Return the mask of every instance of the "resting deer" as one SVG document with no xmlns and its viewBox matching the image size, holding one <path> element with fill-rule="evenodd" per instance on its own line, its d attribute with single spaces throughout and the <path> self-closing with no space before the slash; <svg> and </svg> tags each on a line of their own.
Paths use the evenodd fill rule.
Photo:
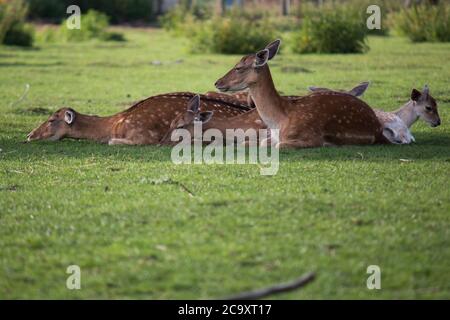
<svg viewBox="0 0 450 320">
<path fill-rule="evenodd" d="M 398 144 L 408 144 L 415 141 L 415 140 L 409 129 L 416 121 L 420 118 L 434 127 L 439 126 L 441 121 L 438 112 L 436 101 L 429 92 L 429 88 L 426 84 L 422 92 L 422 93 L 416 89 L 412 89 L 410 101 L 396 111 L 388 112 L 377 109 L 373 109 L 376 115 L 383 126 L 383 134 L 390 142 Z M 312 91 L 327 90 L 331 91 L 332 90 L 324 88 L 308 87 Z"/>
<path fill-rule="evenodd" d="M 294 148 L 315 147 L 331 145 L 360 144 L 389 143 L 382 133 L 382 127 L 372 109 L 364 102 L 346 93 L 326 91 L 322 92 L 315 92 L 297 99 L 287 99 L 280 96 L 275 88 L 267 62 L 276 55 L 280 44 L 280 40 L 276 40 L 260 51 L 255 54 L 244 56 L 239 63 L 224 76 L 216 82 L 216 88 L 223 92 L 230 91 L 239 91 L 248 88 L 251 97 L 261 118 L 268 128 L 272 130 L 279 129 L 279 140 L 272 139 L 271 143 L 280 148 Z M 267 139 L 260 144 L 267 144 Z"/>
<path fill-rule="evenodd" d="M 123 112 L 107 117 L 101 117 L 81 114 L 70 108 L 63 108 L 57 111 L 45 122 L 28 134 L 27 141 L 40 140 L 48 140 L 55 141 L 65 138 L 86 139 L 113 145 L 118 144 L 137 145 L 158 144 L 162 137 L 167 131 L 172 121 L 177 115 L 185 112 L 186 103 L 195 94 L 189 93 L 173 93 L 154 96 L 139 102 Z M 216 117 L 223 119 L 235 116 L 249 110 L 247 107 L 230 103 L 225 103 L 221 100 L 206 97 L 202 98 L 202 109 L 206 110 L 215 111 Z"/>
<path fill-rule="evenodd" d="M 241 129 L 245 131 L 249 129 L 253 129 L 257 136 L 247 135 L 247 142 L 251 144 L 259 140 L 259 129 L 266 129 L 265 125 L 259 116 L 258 112 L 254 109 L 231 118 L 221 119 L 207 113 L 201 113 L 200 108 L 195 106 L 199 103 L 194 99 L 188 103 L 188 107 L 185 114 L 179 114 L 172 122 L 169 129 L 161 141 L 161 144 L 171 144 L 170 138 L 172 131 L 183 128 L 189 131 L 192 137 L 193 129 L 193 125 L 194 121 L 198 121 L 203 122 L 202 130 L 217 129 L 226 137 L 226 129 Z M 368 82 L 363 82 L 348 91 L 342 91 L 355 96 L 360 96 L 365 92 L 369 84 Z M 221 99 L 223 95 L 224 99 L 235 98 L 240 102 L 239 97 L 222 93 L 210 92 L 205 96 Z M 287 96 L 286 98 L 290 99 L 299 98 L 298 96 Z M 234 142 L 234 141 L 226 141 L 227 143 Z M 243 93 L 238 93 L 242 97 Z"/>
<path fill-rule="evenodd" d="M 175 142 L 171 140 L 172 132 L 179 129 L 186 129 L 193 137 L 194 126 L 195 122 L 202 122 L 202 131 L 205 131 L 209 129 L 217 129 L 222 133 L 223 137 L 226 137 L 226 129 L 242 129 L 245 133 L 249 128 L 254 130 L 255 135 L 248 134 L 247 139 L 247 143 L 253 143 L 257 141 L 259 129 L 265 129 L 266 127 L 255 110 L 251 110 L 231 118 L 224 119 L 215 116 L 215 111 L 200 111 L 204 108 L 200 108 L 200 96 L 198 95 L 192 98 L 187 105 L 187 108 L 184 114 L 183 113 L 176 116 L 172 122 L 168 130 L 160 142 L 160 144 L 174 144 Z M 233 141 L 223 141 L 227 143 L 234 143 L 234 138 Z"/>
</svg>

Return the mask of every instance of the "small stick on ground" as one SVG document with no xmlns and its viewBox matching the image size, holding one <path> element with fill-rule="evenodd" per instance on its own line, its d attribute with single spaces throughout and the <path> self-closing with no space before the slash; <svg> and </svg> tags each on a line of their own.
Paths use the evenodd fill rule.
<svg viewBox="0 0 450 320">
<path fill-rule="evenodd" d="M 10 104 L 10 107 L 13 107 L 17 105 L 23 101 L 26 97 L 29 91 L 30 87 L 29 83 L 28 85 L 27 83 L 25 86 L 25 89 L 23 93 L 19 98 L 19 99 L 15 101 Z"/>
<path fill-rule="evenodd" d="M 172 183 L 178 185 L 183 191 L 187 192 L 190 197 L 194 197 L 194 194 L 182 183 L 177 181 L 173 181 Z"/>
<path fill-rule="evenodd" d="M 269 287 L 257 290 L 245 292 L 231 296 L 225 298 L 224 300 L 247 300 L 258 299 L 266 297 L 270 295 L 275 294 L 291 291 L 302 287 L 306 285 L 315 279 L 315 272 L 310 272 L 291 282 L 287 283 L 279 284 Z"/>
</svg>

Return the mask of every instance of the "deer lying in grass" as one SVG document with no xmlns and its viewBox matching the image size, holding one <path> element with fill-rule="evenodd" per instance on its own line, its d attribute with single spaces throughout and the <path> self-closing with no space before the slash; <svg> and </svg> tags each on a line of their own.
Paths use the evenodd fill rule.
<svg viewBox="0 0 450 320">
<path fill-rule="evenodd" d="M 245 132 L 249 129 L 253 129 L 256 134 L 256 140 L 250 140 L 254 137 L 248 134 L 247 138 L 250 143 L 258 141 L 258 137 L 259 129 L 266 129 L 265 125 L 262 121 L 255 109 L 249 111 L 234 117 L 226 119 L 219 119 L 213 116 L 213 112 L 201 112 L 199 102 L 200 104 L 200 97 L 194 97 L 188 104 L 187 109 L 185 114 L 179 114 L 173 121 L 168 131 L 161 141 L 161 144 L 171 144 L 170 138 L 172 132 L 178 129 L 187 129 L 193 136 L 193 129 L 194 121 L 202 122 L 202 130 L 205 131 L 209 129 L 218 129 L 222 134 L 222 136 L 226 137 L 226 129 L 241 129 Z M 365 82 L 358 85 L 352 89 L 344 92 L 357 96 L 362 95 L 368 86 L 368 82 Z M 206 95 L 220 99 L 223 95 L 227 98 L 236 96 L 221 93 L 211 92 Z M 300 98 L 297 96 L 288 96 L 288 98 Z M 224 141 L 227 143 L 233 143 L 234 141 Z M 238 94 L 242 96 L 243 92 Z"/>
<path fill-rule="evenodd" d="M 267 62 L 275 56 L 281 43 L 279 39 L 270 44 L 264 49 L 254 54 L 243 57 L 240 62 L 215 84 L 218 89 L 223 92 L 230 91 L 239 91 L 248 88 L 252 99 L 261 118 L 271 131 L 279 129 L 279 141 L 272 138 L 276 136 L 271 133 L 271 143 L 280 148 L 294 148 L 315 147 L 331 145 L 360 144 L 389 143 L 382 133 L 382 127 L 372 109 L 362 101 L 351 95 L 344 93 L 327 91 L 321 92 L 315 92 L 297 99 L 287 99 L 280 96 L 274 86 Z M 267 144 L 268 140 L 263 140 L 261 144 Z"/>
<path fill-rule="evenodd" d="M 202 131 L 205 131 L 209 129 L 216 129 L 220 131 L 223 137 L 226 137 L 226 131 L 230 129 L 240 129 L 245 132 L 249 129 L 253 129 L 255 134 L 255 135 L 248 134 L 246 141 L 249 143 L 254 143 L 258 141 L 258 133 L 259 129 L 265 129 L 266 127 L 255 110 L 251 110 L 231 118 L 223 119 L 216 117 L 214 111 L 200 111 L 204 109 L 200 105 L 200 96 L 196 95 L 190 100 L 184 114 L 180 114 L 175 117 L 166 133 L 159 143 L 162 144 L 175 144 L 177 141 L 171 141 L 172 132 L 181 129 L 188 130 L 192 138 L 193 136 L 195 122 L 202 122 Z M 233 141 L 222 141 L 226 143 L 234 143 L 234 138 Z"/>
<path fill-rule="evenodd" d="M 380 122 L 383 126 L 383 134 L 391 143 L 396 144 L 409 144 L 415 141 L 415 139 L 411 133 L 409 129 L 401 119 L 396 114 L 392 113 L 381 111 L 377 109 L 373 109 L 376 115 Z"/>
<path fill-rule="evenodd" d="M 192 137 L 193 131 L 193 125 L 194 121 L 199 121 L 203 123 L 202 128 L 203 132 L 209 129 L 218 129 L 222 134 L 222 136 L 226 137 L 226 129 L 241 129 L 245 132 L 249 129 L 253 129 L 257 136 L 247 135 L 247 143 L 253 144 L 259 140 L 259 130 L 267 128 L 261 119 L 256 109 L 251 110 L 231 118 L 221 119 L 213 116 L 212 112 L 200 112 L 199 101 L 200 97 L 198 97 L 198 101 L 193 98 L 188 104 L 187 110 L 185 114 L 179 114 L 172 122 L 169 129 L 161 141 L 160 144 L 171 144 L 170 138 L 173 130 L 180 129 L 185 129 L 189 131 Z M 364 82 L 347 91 L 342 91 L 355 96 L 359 96 L 363 94 L 370 83 Z M 224 96 L 228 100 L 230 96 L 240 101 L 239 96 L 235 96 L 221 93 L 209 92 L 206 96 L 220 99 Z M 286 98 L 290 99 L 299 98 L 298 96 L 287 96 Z M 233 143 L 234 141 L 224 141 L 227 143 Z M 243 92 L 238 94 L 242 96 Z"/>
<path fill-rule="evenodd" d="M 377 109 L 373 109 L 376 115 L 384 127 L 383 134 L 387 138 L 393 143 L 400 144 L 409 144 L 415 140 L 409 129 L 419 118 L 431 125 L 433 127 L 439 126 L 441 122 L 438 111 L 436 101 L 429 92 L 429 88 L 426 84 L 422 92 L 415 89 L 412 90 L 410 100 L 400 108 L 395 111 L 389 112 Z M 325 90 L 329 90 L 331 89 L 310 87 L 308 88 L 312 91 Z"/>
<path fill-rule="evenodd" d="M 185 113 L 186 103 L 195 94 L 189 93 L 170 93 L 151 97 L 137 103 L 128 109 L 112 116 L 102 117 L 81 114 L 70 108 L 63 108 L 57 111 L 45 122 L 28 134 L 27 141 L 40 140 L 47 140 L 56 141 L 64 138 L 87 139 L 112 145 L 119 144 L 136 145 L 157 144 L 169 128 L 172 121 L 178 114 Z M 215 111 L 216 117 L 223 119 L 229 118 L 250 110 L 246 106 L 228 103 L 213 98 L 203 97 L 202 102 L 202 109 L 211 111 Z"/>
</svg>

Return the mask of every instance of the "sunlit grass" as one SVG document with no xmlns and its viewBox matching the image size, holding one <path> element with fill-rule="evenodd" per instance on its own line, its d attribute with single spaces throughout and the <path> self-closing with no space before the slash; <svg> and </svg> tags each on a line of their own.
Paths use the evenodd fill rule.
<svg viewBox="0 0 450 320">
<path fill-rule="evenodd" d="M 419 122 L 412 129 L 418 143 L 408 146 L 384 146 L 325 148 L 282 151 L 279 173 L 273 177 L 261 176 L 257 165 L 175 165 L 170 161 L 170 148 L 109 146 L 83 141 L 44 142 L 21 144 L 28 132 L 60 106 L 70 106 L 81 112 L 102 115 L 118 112 L 135 101 L 154 94 L 175 91 L 205 92 L 214 89 L 213 83 L 241 57 L 233 56 L 187 54 L 185 40 L 171 37 L 160 30 L 124 30 L 128 43 L 38 44 L 38 49 L 28 50 L 0 47 L 0 298 L 213 298 L 288 280 L 310 271 L 317 272 L 317 279 L 302 290 L 280 296 L 286 298 L 450 298 L 449 214 L 450 210 L 449 172 L 450 168 L 450 93 L 448 89 L 450 78 L 449 44 L 411 44 L 404 38 L 370 38 L 370 52 L 359 55 L 294 55 L 287 50 L 271 62 L 272 72 L 278 89 L 287 94 L 304 94 L 309 84 L 345 89 L 365 80 L 373 81 L 364 98 L 370 105 L 392 110 L 408 100 L 411 89 L 428 83 L 440 107 L 442 126 L 433 129 Z M 82 273 L 82 291 L 66 290 L 66 267 L 72 264 L 80 265 Z M 366 287 L 366 267 L 373 264 L 380 265 L 382 273 L 382 290 L 369 291 Z M 152 183 L 169 179 L 183 184 L 193 193 L 193 197 L 177 184 Z M 16 103 L 28 82 L 31 88 L 23 102 Z"/>
</svg>

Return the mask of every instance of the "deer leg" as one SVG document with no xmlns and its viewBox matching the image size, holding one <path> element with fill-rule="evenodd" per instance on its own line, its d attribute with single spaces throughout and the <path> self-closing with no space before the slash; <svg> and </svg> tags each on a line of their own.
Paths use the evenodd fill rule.
<svg viewBox="0 0 450 320">
<path fill-rule="evenodd" d="M 111 138 L 108 142 L 108 145 L 134 145 L 137 144 L 128 139 Z"/>
</svg>

